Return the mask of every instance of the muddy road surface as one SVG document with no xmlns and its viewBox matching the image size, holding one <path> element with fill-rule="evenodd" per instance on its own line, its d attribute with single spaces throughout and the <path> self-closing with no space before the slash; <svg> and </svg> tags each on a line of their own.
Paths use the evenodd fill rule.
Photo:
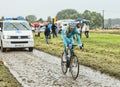
<svg viewBox="0 0 120 87">
<path fill-rule="evenodd" d="M 60 58 L 53 56 L 50 55 L 43 52 L 37 51 L 39 50 L 34 50 L 33 52 L 23 51 L 25 50 L 21 50 L 19 51 L 11 51 L 3 53 L 0 50 L 0 56 L 5 64 L 10 70 L 11 72 L 23 86 L 24 87 L 120 87 L 120 81 L 104 74 L 99 73 L 101 72 L 96 71 L 84 66 L 80 65 L 80 72 L 79 76 L 76 81 L 72 79 L 70 72 L 66 72 L 68 73 L 65 75 L 62 74 L 60 62 L 61 61 Z"/>
</svg>

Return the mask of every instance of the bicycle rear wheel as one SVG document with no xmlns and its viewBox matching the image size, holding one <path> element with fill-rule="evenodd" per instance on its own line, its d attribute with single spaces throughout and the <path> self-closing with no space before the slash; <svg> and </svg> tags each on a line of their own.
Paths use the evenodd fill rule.
<svg viewBox="0 0 120 87">
<path fill-rule="evenodd" d="M 66 74 L 68 69 L 67 64 L 67 60 L 65 63 L 63 60 L 63 56 L 64 52 L 62 55 L 61 62 L 61 66 L 63 74 Z"/>
<path fill-rule="evenodd" d="M 76 55 L 75 55 L 71 57 L 70 62 L 70 69 L 73 79 L 76 80 L 77 76 L 78 78 L 79 72 L 79 63 L 78 59 Z"/>
</svg>

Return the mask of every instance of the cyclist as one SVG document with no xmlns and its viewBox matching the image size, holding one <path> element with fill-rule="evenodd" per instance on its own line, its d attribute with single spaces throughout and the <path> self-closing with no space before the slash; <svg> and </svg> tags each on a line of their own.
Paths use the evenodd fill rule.
<svg viewBox="0 0 120 87">
<path fill-rule="evenodd" d="M 74 41 L 73 36 L 76 35 L 76 39 L 78 43 L 78 44 L 80 47 L 80 49 L 83 49 L 83 47 L 80 37 L 79 37 L 77 28 L 75 24 L 73 23 L 69 23 L 68 27 L 63 29 L 62 30 L 61 34 L 63 35 L 61 35 L 64 43 L 64 51 L 63 58 L 63 62 L 64 62 L 68 61 L 66 59 L 66 54 L 67 56 L 66 52 L 67 54 L 69 47 L 70 49 L 71 52 L 72 50 L 72 46 L 70 47 L 67 46 L 70 44 L 74 44 Z"/>
</svg>

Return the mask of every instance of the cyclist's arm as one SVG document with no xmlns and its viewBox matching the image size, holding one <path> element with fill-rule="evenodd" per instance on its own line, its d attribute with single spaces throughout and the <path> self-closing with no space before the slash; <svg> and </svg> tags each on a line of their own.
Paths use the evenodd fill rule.
<svg viewBox="0 0 120 87">
<path fill-rule="evenodd" d="M 67 40 L 68 38 L 66 36 L 66 29 L 62 29 L 62 30 L 61 34 L 62 38 L 63 41 L 65 46 L 67 47 Z"/>
<path fill-rule="evenodd" d="M 77 28 L 75 31 L 76 37 L 76 39 L 79 45 L 82 46 L 82 42 L 79 35 L 78 34 Z"/>
</svg>

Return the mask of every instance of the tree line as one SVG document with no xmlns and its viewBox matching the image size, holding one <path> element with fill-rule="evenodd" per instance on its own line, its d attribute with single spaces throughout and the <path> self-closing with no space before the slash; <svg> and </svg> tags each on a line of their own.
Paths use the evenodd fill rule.
<svg viewBox="0 0 120 87">
<path fill-rule="evenodd" d="M 77 12 L 75 9 L 64 9 L 66 10 L 59 11 L 56 16 L 58 19 L 74 19 L 81 18 L 85 19 L 90 20 L 90 27 L 93 28 L 97 28 L 102 27 L 103 21 L 103 16 L 99 13 L 92 11 L 94 12 L 87 10 L 86 10 L 82 13 Z"/>
<path fill-rule="evenodd" d="M 74 9 L 65 9 L 60 11 L 56 14 L 56 18 L 58 18 L 58 20 L 67 19 L 74 19 L 81 18 L 85 19 L 90 20 L 90 27 L 93 28 L 98 28 L 102 27 L 103 23 L 103 16 L 99 13 L 92 11 L 94 12 L 87 10 L 86 10 L 82 13 L 80 13 Z M 36 19 L 38 18 L 34 15 L 29 15 L 24 18 L 28 21 L 28 22 L 33 23 L 37 21 L 38 22 L 43 23 L 45 20 L 41 19 L 43 18 L 40 18 Z M 52 16 L 48 16 L 47 20 L 45 21 L 51 22 L 52 23 L 53 18 L 50 17 Z M 2 16 L 0 20 L 4 20 L 4 16 L 3 18 Z M 18 18 L 21 17 L 23 16 L 18 16 Z"/>
</svg>

